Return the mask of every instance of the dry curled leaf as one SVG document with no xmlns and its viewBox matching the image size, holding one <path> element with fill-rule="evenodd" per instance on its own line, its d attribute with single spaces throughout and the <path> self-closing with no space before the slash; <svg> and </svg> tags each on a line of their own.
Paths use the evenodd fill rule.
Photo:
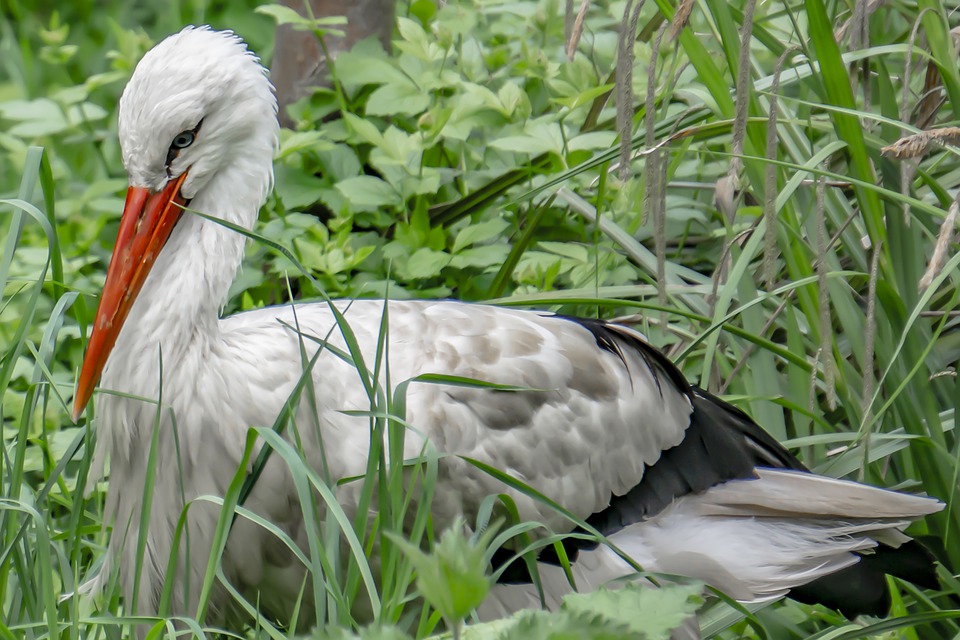
<svg viewBox="0 0 960 640">
<path fill-rule="evenodd" d="M 865 6 L 865 14 L 858 15 L 852 16 L 842 23 L 840 27 L 836 29 L 834 35 L 835 39 L 838 43 L 842 43 L 847 36 L 851 26 L 854 21 L 854 17 L 859 17 L 861 22 L 864 18 L 868 18 L 877 10 L 884 0 L 872 0 Z"/>
<path fill-rule="evenodd" d="M 960 144 L 960 127 L 946 127 L 925 131 L 899 139 L 894 143 L 881 149 L 881 155 L 902 159 L 921 157 L 945 144 Z"/>
<path fill-rule="evenodd" d="M 715 207 L 729 220 L 733 220 L 737 211 L 736 200 L 740 187 L 740 182 L 736 173 L 732 172 L 717 180 L 715 187 Z"/>
<path fill-rule="evenodd" d="M 688 22 L 696 0 L 681 0 L 677 7 L 671 26 L 670 38 L 673 39 L 685 28 Z"/>
<path fill-rule="evenodd" d="M 952 239 L 957 224 L 957 220 L 960 215 L 960 202 L 954 200 L 945 219 L 941 226 L 937 241 L 931 258 L 926 271 L 919 282 L 919 287 L 921 291 L 929 287 L 941 270 L 946 259 L 947 250 Z"/>
<path fill-rule="evenodd" d="M 921 96 L 914 109 L 915 117 L 913 122 L 917 128 L 925 129 L 933 123 L 937 113 L 946 100 L 944 93 L 942 79 L 938 67 L 932 61 L 927 64 Z"/>
<path fill-rule="evenodd" d="M 580 40 L 583 32 L 585 16 L 590 4 L 590 0 L 582 0 L 581 4 L 575 18 L 572 21 L 570 32 L 567 42 L 567 57 L 569 61 L 573 61 Z"/>
</svg>

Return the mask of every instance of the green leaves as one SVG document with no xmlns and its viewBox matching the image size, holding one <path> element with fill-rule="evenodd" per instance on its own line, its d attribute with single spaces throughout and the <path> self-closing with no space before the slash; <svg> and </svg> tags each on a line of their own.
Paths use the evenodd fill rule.
<svg viewBox="0 0 960 640">
<path fill-rule="evenodd" d="M 572 594 L 564 597 L 562 607 L 556 612 L 522 611 L 507 620 L 467 627 L 462 637 L 472 640 L 498 639 L 505 640 L 669 640 L 672 631 L 688 620 L 703 603 L 703 585 L 698 583 L 683 585 L 668 584 L 658 588 L 649 583 L 626 583 L 621 589 L 602 589 L 586 594 Z M 466 535 L 463 522 L 459 519 L 447 530 L 429 554 L 398 536 L 390 536 L 412 563 L 416 572 L 417 592 L 454 628 L 484 601 L 491 586 L 484 557 L 498 527 L 490 527 L 479 537 Z"/>
<path fill-rule="evenodd" d="M 379 178 L 371 176 L 358 176 L 337 182 L 335 186 L 349 202 L 351 209 L 356 210 L 374 210 L 389 205 L 398 205 L 400 201 L 399 194 L 386 182 Z"/>
<path fill-rule="evenodd" d="M 318 628 L 309 636 L 309 640 L 409 640 L 410 636 L 394 626 L 380 626 L 366 627 L 357 634 L 348 629 L 343 627 L 331 627 Z"/>
<path fill-rule="evenodd" d="M 565 597 L 561 609 L 554 613 L 538 612 L 523 612 L 514 617 L 512 625 L 499 637 L 503 640 L 577 640 L 581 638 L 596 640 L 669 640 L 672 632 L 691 617 L 703 602 L 702 596 L 703 586 L 699 584 L 683 585 L 664 585 L 658 588 L 648 584 L 627 583 L 623 588 L 614 590 L 603 588 L 590 594 L 572 594 Z"/>
<path fill-rule="evenodd" d="M 564 140 L 559 123 L 541 122 L 532 123 L 526 127 L 523 135 L 506 136 L 490 142 L 492 147 L 529 155 L 535 155 L 550 152 L 562 155 L 564 146 Z"/>
<path fill-rule="evenodd" d="M 405 115 L 416 115 L 422 113 L 430 105 L 430 97 L 412 82 L 404 78 L 393 83 L 384 85 L 375 90 L 368 98 L 366 104 L 366 111 L 368 115 L 376 116 Z"/>
<path fill-rule="evenodd" d="M 390 536 L 410 560 L 416 571 L 416 585 L 419 592 L 427 601 L 449 624 L 457 624 L 483 602 L 491 587 L 490 578 L 486 575 L 487 565 L 485 553 L 496 532 L 496 527 L 491 527 L 476 539 L 465 535 L 463 520 L 458 520 L 443 534 L 439 542 L 428 555 L 409 542 L 397 536 Z"/>
<path fill-rule="evenodd" d="M 518 615 L 512 626 L 499 636 L 500 640 L 628 640 L 640 637 L 632 633 L 628 627 L 615 621 L 590 613 L 574 613 L 567 610 L 553 615 L 541 612 L 524 612 Z"/>
<path fill-rule="evenodd" d="M 339 26 L 348 24 L 346 17 L 340 16 L 317 18 L 310 18 L 302 16 L 292 8 L 277 4 L 269 4 L 256 7 L 255 12 L 273 18 L 278 25 L 291 25 L 297 30 L 313 31 L 319 34 L 328 34 L 340 36 L 344 36 L 344 31 L 340 29 L 330 29 L 331 26 Z"/>
<path fill-rule="evenodd" d="M 448 253 L 434 250 L 423 247 L 415 251 L 400 268 L 404 277 L 412 280 L 430 278 L 435 277 L 440 274 L 441 269 L 451 262 L 451 257 Z"/>
<path fill-rule="evenodd" d="M 14 100 L 7 102 L 0 102 L 0 119 L 9 120 L 16 123 L 7 130 L 8 134 L 27 139 L 31 139 L 65 132 L 80 125 L 101 120 L 108 115 L 106 110 L 95 104 L 88 102 L 78 102 L 65 107 L 49 99 L 42 98 L 35 100 Z"/>
<path fill-rule="evenodd" d="M 468 225 L 460 230 L 457 234 L 451 250 L 454 254 L 469 246 L 491 240 L 498 237 L 509 227 L 509 223 L 502 219 L 494 218 L 481 223 Z"/>
<path fill-rule="evenodd" d="M 564 598 L 563 609 L 572 613 L 586 615 L 592 614 L 625 625 L 634 636 L 648 640 L 668 640 L 671 632 L 690 618 L 704 602 L 702 584 L 694 583 L 687 585 L 663 585 L 658 588 L 640 584 L 631 583 L 619 590 L 602 589 L 592 594 L 573 594 Z"/>
</svg>

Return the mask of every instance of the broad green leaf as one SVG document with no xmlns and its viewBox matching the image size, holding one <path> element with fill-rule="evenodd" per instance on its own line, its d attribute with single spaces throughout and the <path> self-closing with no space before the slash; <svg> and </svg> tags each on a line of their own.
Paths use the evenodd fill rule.
<svg viewBox="0 0 960 640">
<path fill-rule="evenodd" d="M 560 149 L 555 145 L 553 140 L 547 139 L 537 138 L 527 135 L 520 135 L 516 136 L 508 136 L 497 139 L 490 143 L 490 146 L 496 148 L 508 151 L 533 155 L 548 152 L 559 152 Z"/>
<path fill-rule="evenodd" d="M 410 640 L 412 637 L 396 627 L 377 625 L 365 627 L 357 633 L 345 627 L 331 625 L 315 629 L 310 636 L 306 636 L 302 640 Z"/>
<path fill-rule="evenodd" d="M 278 25 L 289 24 L 295 24 L 303 26 L 310 26 L 310 20 L 302 16 L 293 9 L 286 6 L 276 4 L 260 5 L 255 10 L 256 12 L 273 18 Z"/>
<path fill-rule="evenodd" d="M 71 106 L 67 109 L 66 116 L 69 123 L 73 126 L 83 123 L 104 119 L 109 115 L 105 109 L 91 102 L 83 102 L 83 103 Z"/>
<path fill-rule="evenodd" d="M 484 555 L 498 527 L 489 527 L 477 541 L 465 536 L 463 520 L 457 519 L 443 534 L 430 553 L 426 553 L 408 541 L 396 535 L 390 536 L 414 565 L 417 574 L 416 581 L 418 592 L 450 623 L 457 623 L 482 603 L 491 587 L 491 579 L 485 574 L 488 564 Z"/>
<path fill-rule="evenodd" d="M 416 0 L 410 4 L 410 11 L 423 25 L 427 25 L 431 20 L 437 11 L 437 4 L 431 0 Z"/>
<path fill-rule="evenodd" d="M 410 80 L 384 52 L 378 40 L 371 39 L 359 42 L 349 51 L 344 52 L 337 57 L 336 64 L 338 78 L 343 85 L 351 90 L 364 85 L 372 85 L 387 84 L 399 82 L 410 82 Z"/>
<path fill-rule="evenodd" d="M 290 7 L 275 4 L 256 6 L 255 12 L 271 17 L 279 25 L 289 24 L 301 29 L 311 30 L 317 28 L 329 26 L 347 25 L 347 18 L 343 16 L 324 17 L 312 19 L 302 16 Z M 330 33 L 343 33 L 339 30 L 324 30 Z"/>
<path fill-rule="evenodd" d="M 510 247 L 505 244 L 491 244 L 467 248 L 452 256 L 450 266 L 456 268 L 485 268 L 503 264 L 507 257 L 510 251 Z"/>
<path fill-rule="evenodd" d="M 350 129 L 360 137 L 365 142 L 369 144 L 376 145 L 382 144 L 383 139 L 381 133 L 373 123 L 350 113 L 345 113 L 344 118 Z"/>
<path fill-rule="evenodd" d="M 516 84 L 512 82 L 508 82 L 499 89 L 498 98 L 504 115 L 509 116 L 514 115 L 516 111 L 521 111 L 520 117 L 525 117 L 529 115 L 530 107 L 529 100 L 525 92 Z"/>
<path fill-rule="evenodd" d="M 16 100 L 0 103 L 0 119 L 11 120 L 16 123 L 7 130 L 9 134 L 25 138 L 32 138 L 60 133 L 68 129 L 70 124 L 60 107 L 50 99 L 38 99 L 36 100 Z"/>
<path fill-rule="evenodd" d="M 599 131 L 579 135 L 568 142 L 568 150 L 573 151 L 584 150 L 609 149 L 617 138 L 616 132 Z"/>
<path fill-rule="evenodd" d="M 605 84 L 594 87 L 592 87 L 572 97 L 559 99 L 558 102 L 571 109 L 573 109 L 592 102 L 601 96 L 613 90 L 614 85 L 610 84 Z"/>
<path fill-rule="evenodd" d="M 303 208 L 317 201 L 326 186 L 322 179 L 303 170 L 282 164 L 278 164 L 276 168 L 277 180 L 276 192 L 287 209 Z"/>
<path fill-rule="evenodd" d="M 337 182 L 335 186 L 353 206 L 364 208 L 376 207 L 401 204 L 399 194 L 387 183 L 381 179 L 373 176 L 358 176 Z"/>
<path fill-rule="evenodd" d="M 538 243 L 540 248 L 553 253 L 569 258 L 578 262 L 586 262 L 590 260 L 590 254 L 587 247 L 579 244 L 568 244 L 556 242 L 545 242 Z"/>
<path fill-rule="evenodd" d="M 509 222 L 501 218 L 494 218 L 487 221 L 469 225 L 458 232 L 451 251 L 456 254 L 461 250 L 474 244 L 484 242 L 499 235 L 510 226 Z"/>
<path fill-rule="evenodd" d="M 612 590 L 603 588 L 590 594 L 572 594 L 565 597 L 562 605 L 565 610 L 582 614 L 593 614 L 626 626 L 633 633 L 648 640 L 668 640 L 672 631 L 689 619 L 704 602 L 702 595 L 704 588 L 702 584 L 678 585 L 666 584 L 656 588 L 649 584 L 630 583 L 621 589 Z"/>
<path fill-rule="evenodd" d="M 404 17 L 397 18 L 397 28 L 400 35 L 404 40 L 417 45 L 425 50 L 429 45 L 427 36 L 422 26 L 415 21 Z"/>
<path fill-rule="evenodd" d="M 343 144 L 337 144 L 332 147 L 318 152 L 319 161 L 323 164 L 325 177 L 333 181 L 339 181 L 358 176 L 362 171 L 362 167 L 353 148 Z"/>
<path fill-rule="evenodd" d="M 308 131 L 290 132 L 285 129 L 281 131 L 281 143 L 276 158 L 278 160 L 295 153 L 307 150 L 316 151 L 327 151 L 333 149 L 334 145 L 329 141 L 324 139 L 324 132 L 316 131 Z"/>
<path fill-rule="evenodd" d="M 645 640 L 646 636 L 636 634 L 624 625 L 596 614 L 566 611 L 551 613 L 540 611 L 524 611 L 514 618 L 514 623 L 498 636 L 499 640 Z"/>
<path fill-rule="evenodd" d="M 417 115 L 423 112 L 430 104 L 430 96 L 408 81 L 404 81 L 382 85 L 369 96 L 366 105 L 367 115 Z"/>
<path fill-rule="evenodd" d="M 493 141 L 489 145 L 496 148 L 533 155 L 547 152 L 562 153 L 564 146 L 563 136 L 560 129 L 560 125 L 556 123 L 535 123 L 525 127 L 525 134 L 520 136 L 507 136 Z"/>
<path fill-rule="evenodd" d="M 438 276 L 443 268 L 447 266 L 450 262 L 452 257 L 447 253 L 426 248 L 421 248 L 412 254 L 404 266 L 403 271 L 406 278 L 413 279 L 417 279 L 430 278 Z"/>
<path fill-rule="evenodd" d="M 5 102 L 0 102 L 0 118 L 17 121 L 45 120 L 63 118 L 62 109 L 51 99 L 42 98 L 34 100 L 13 100 Z"/>
</svg>

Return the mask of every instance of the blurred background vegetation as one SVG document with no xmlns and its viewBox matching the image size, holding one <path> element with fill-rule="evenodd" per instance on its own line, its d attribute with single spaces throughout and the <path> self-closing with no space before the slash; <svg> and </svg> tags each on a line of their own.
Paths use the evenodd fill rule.
<svg viewBox="0 0 960 640">
<path fill-rule="evenodd" d="M 960 168 L 956 147 L 960 92 L 954 8 L 933 2 L 703 0 L 678 7 L 669 1 L 476 0 L 442 3 L 398 1 L 390 53 L 372 38 L 335 58 L 332 82 L 291 105 L 276 164 L 277 189 L 263 210 L 257 232 L 290 250 L 329 296 L 444 297 L 555 309 L 570 314 L 627 318 L 670 354 L 694 382 L 724 394 L 820 472 L 938 496 L 949 508 L 917 527 L 948 567 L 960 566 L 960 510 L 953 508 L 960 469 L 956 432 L 959 259 L 954 241 Z M 190 23 L 233 29 L 269 64 L 279 9 L 256 10 L 260 2 L 1 1 L 0 6 L 0 192 L 3 257 L 0 263 L 0 383 L 3 435 L 0 517 L 0 632 L 5 637 L 109 634 L 118 601 L 67 597 L 102 556 L 102 483 L 86 498 L 81 491 L 89 466 L 88 425 L 70 423 L 67 407 L 118 223 L 126 185 L 116 135 L 116 102 L 139 57 L 156 41 Z M 886 627 L 854 625 L 826 610 L 790 602 L 761 610 L 751 619 L 718 604 L 705 629 L 722 637 L 817 638 L 876 636 Z M 285 258 L 253 242 L 225 313 L 286 301 L 321 293 Z M 954 615 L 960 583 L 943 567 L 941 594 L 895 583 L 895 638 L 960 638 Z M 918 136 L 885 153 L 882 149 L 911 134 Z"/>
</svg>

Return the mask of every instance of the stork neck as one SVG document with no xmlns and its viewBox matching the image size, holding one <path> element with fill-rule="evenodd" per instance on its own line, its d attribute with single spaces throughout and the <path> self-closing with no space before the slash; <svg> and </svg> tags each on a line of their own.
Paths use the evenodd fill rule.
<svg viewBox="0 0 960 640">
<path fill-rule="evenodd" d="M 140 350 L 155 358 L 160 345 L 165 362 L 177 361 L 190 350 L 207 348 L 219 333 L 219 314 L 243 257 L 245 237 L 217 223 L 188 212 L 184 213 L 151 271 L 120 333 L 113 358 L 125 358 Z M 250 168 L 240 165 L 223 169 L 200 189 L 190 203 L 189 208 L 249 229 L 255 220 L 269 181 L 252 179 Z"/>
</svg>

